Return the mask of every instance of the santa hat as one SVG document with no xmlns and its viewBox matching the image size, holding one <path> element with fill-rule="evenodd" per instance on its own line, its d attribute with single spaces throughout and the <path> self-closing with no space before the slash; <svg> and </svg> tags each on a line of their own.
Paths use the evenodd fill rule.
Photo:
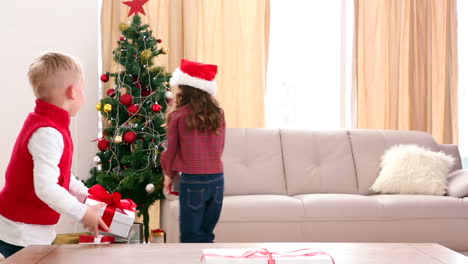
<svg viewBox="0 0 468 264">
<path fill-rule="evenodd" d="M 179 68 L 177 68 L 173 74 L 170 80 L 170 86 L 187 85 L 202 90 L 208 93 L 213 96 L 216 94 L 216 89 L 217 87 L 216 82 L 214 79 L 217 73 L 217 65 L 205 64 L 201 63 L 187 60 L 183 59 Z"/>
</svg>

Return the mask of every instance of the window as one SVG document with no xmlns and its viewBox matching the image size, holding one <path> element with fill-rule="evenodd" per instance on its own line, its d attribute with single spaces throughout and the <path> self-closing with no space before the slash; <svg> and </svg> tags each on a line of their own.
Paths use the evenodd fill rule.
<svg viewBox="0 0 468 264">
<path fill-rule="evenodd" d="M 276 128 L 333 129 L 351 127 L 352 111 L 351 103 L 353 36 L 354 24 L 353 1 L 341 0 L 315 1 L 305 0 L 271 0 L 271 13 L 270 42 L 267 78 L 266 103 L 266 117 L 267 127 Z"/>
</svg>

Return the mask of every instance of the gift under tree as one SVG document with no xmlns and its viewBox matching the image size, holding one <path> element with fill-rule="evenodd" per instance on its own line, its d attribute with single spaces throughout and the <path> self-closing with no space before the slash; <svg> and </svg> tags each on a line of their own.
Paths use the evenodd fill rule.
<svg viewBox="0 0 468 264">
<path fill-rule="evenodd" d="M 129 17 L 133 16 L 130 23 L 124 22 L 120 23 L 119 28 L 121 36 L 116 42 L 116 48 L 113 52 L 113 58 L 120 66 L 118 72 L 104 73 L 101 77 L 101 82 L 113 81 L 113 85 L 107 91 L 107 96 L 98 102 L 95 108 L 102 113 L 104 127 L 102 132 L 103 136 L 97 140 L 97 146 L 99 150 L 94 161 L 96 165 L 90 172 L 91 176 L 86 182 L 86 186 L 101 185 L 108 191 L 121 193 L 123 198 L 128 198 L 136 202 L 138 213 L 142 215 L 145 228 L 145 238 L 148 242 L 149 232 L 149 207 L 156 201 L 163 198 L 163 175 L 158 155 L 164 150 L 166 131 L 161 125 L 165 122 L 164 112 L 173 95 L 168 84 L 170 76 L 163 67 L 156 65 L 157 57 L 168 53 L 168 49 L 162 45 L 162 40 L 155 37 L 148 25 L 142 23 L 138 13 L 144 14 L 143 5 L 149 0 L 134 0 L 123 3 L 131 7 Z"/>
</svg>

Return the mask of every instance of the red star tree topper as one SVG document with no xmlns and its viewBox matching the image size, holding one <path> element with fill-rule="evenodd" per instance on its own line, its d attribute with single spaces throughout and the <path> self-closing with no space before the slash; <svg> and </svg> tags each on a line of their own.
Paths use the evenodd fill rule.
<svg viewBox="0 0 468 264">
<path fill-rule="evenodd" d="M 134 0 L 130 1 L 127 1 L 122 3 L 130 7 L 130 10 L 128 15 L 129 17 L 133 14 L 138 15 L 138 13 L 143 13 L 141 14 L 146 15 L 144 9 L 143 10 L 143 5 L 147 3 L 150 0 Z"/>
</svg>

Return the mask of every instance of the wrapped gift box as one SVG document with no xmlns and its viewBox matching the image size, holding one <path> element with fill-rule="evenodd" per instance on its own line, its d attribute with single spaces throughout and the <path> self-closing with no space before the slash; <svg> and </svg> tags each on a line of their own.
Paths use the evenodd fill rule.
<svg viewBox="0 0 468 264">
<path fill-rule="evenodd" d="M 136 205 L 132 200 L 128 199 L 120 199 L 121 197 L 120 193 L 109 194 L 101 185 L 96 185 L 89 189 L 90 195 L 86 198 L 85 203 L 91 206 L 102 203 L 107 205 L 100 210 L 101 217 L 110 229 L 110 233 L 123 237 L 128 237 L 129 231 L 132 226 L 134 222 L 135 218 Z M 105 231 L 101 229 L 101 227 L 100 230 Z"/>
<path fill-rule="evenodd" d="M 276 251 L 265 249 L 204 249 L 203 254 L 201 259 L 203 264 L 334 264 L 333 258 L 328 254 L 322 251 L 311 249 L 302 249 L 286 251 Z"/>
<path fill-rule="evenodd" d="M 79 238 L 79 244 L 110 244 L 115 242 L 115 237 L 111 236 L 104 236 L 100 235 L 96 237 L 93 235 L 80 235 Z"/>
<path fill-rule="evenodd" d="M 151 230 L 151 243 L 165 243 L 166 239 L 166 236 L 164 230 L 160 229 L 155 229 Z"/>
<path fill-rule="evenodd" d="M 79 237 L 82 235 L 90 235 L 92 234 L 88 232 L 85 232 L 81 233 L 73 233 L 61 234 L 57 234 L 53 244 L 57 245 L 66 244 L 78 244 L 79 242 Z"/>
</svg>

